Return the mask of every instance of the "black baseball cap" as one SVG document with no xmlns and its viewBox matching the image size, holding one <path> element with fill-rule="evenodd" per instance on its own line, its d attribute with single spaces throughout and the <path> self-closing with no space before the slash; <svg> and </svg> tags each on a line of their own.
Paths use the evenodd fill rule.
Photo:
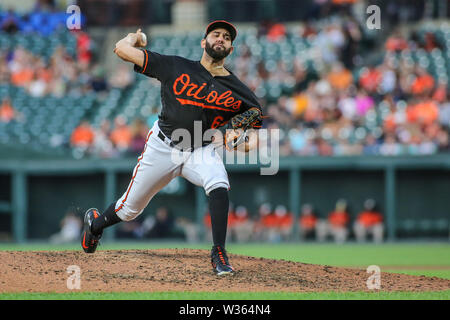
<svg viewBox="0 0 450 320">
<path fill-rule="evenodd" d="M 234 41 L 237 35 L 237 30 L 234 25 L 224 20 L 217 20 L 212 22 L 207 26 L 205 36 L 204 35 L 205 39 L 207 35 L 212 31 L 219 28 L 223 28 L 230 32 L 232 42 Z"/>
</svg>

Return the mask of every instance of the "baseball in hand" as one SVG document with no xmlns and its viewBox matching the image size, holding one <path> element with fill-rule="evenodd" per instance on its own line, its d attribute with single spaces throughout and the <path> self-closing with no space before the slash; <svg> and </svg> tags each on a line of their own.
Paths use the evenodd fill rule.
<svg viewBox="0 0 450 320">
<path fill-rule="evenodd" d="M 137 36 L 137 40 L 135 44 L 135 47 L 145 47 L 147 44 L 147 38 L 145 33 L 141 32 L 141 29 L 138 29 L 137 33 L 136 31 Z"/>
</svg>

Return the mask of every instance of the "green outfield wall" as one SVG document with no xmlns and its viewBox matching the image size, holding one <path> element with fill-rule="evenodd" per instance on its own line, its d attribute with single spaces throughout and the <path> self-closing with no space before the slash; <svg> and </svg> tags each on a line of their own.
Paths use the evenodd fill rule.
<svg viewBox="0 0 450 320">
<path fill-rule="evenodd" d="M 246 205 L 252 214 L 256 216 L 258 206 L 265 201 L 274 205 L 283 204 L 298 217 L 302 204 L 311 203 L 319 216 L 324 217 L 333 209 L 337 200 L 343 197 L 347 200 L 351 217 L 355 218 L 367 198 L 374 198 L 385 217 L 388 241 L 407 236 L 448 237 L 450 216 L 450 155 L 437 155 L 436 156 L 398 157 L 289 157 L 280 160 L 278 173 L 274 175 L 260 175 L 260 168 L 265 165 L 227 165 L 231 185 L 230 198 L 234 205 Z M 108 160 L 96 159 L 80 160 L 0 160 L 0 232 L 11 234 L 12 239 L 17 242 L 46 238 L 59 230 L 59 224 L 69 206 L 78 207 L 82 211 L 94 206 L 102 210 L 126 191 L 137 159 Z M 201 224 L 207 203 L 203 189 L 194 186 L 183 179 L 177 178 L 150 202 L 143 215 L 153 214 L 158 206 L 167 206 L 176 216 L 183 216 Z M 114 229 L 110 229 L 105 237 L 114 238 Z"/>
</svg>

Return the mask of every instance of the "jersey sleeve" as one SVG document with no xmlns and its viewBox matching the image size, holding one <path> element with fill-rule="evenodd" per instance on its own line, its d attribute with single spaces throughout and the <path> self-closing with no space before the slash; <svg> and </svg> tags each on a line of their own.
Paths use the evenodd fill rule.
<svg viewBox="0 0 450 320">
<path fill-rule="evenodd" d="M 148 76 L 159 80 L 163 82 L 168 79 L 173 69 L 173 56 L 164 55 L 150 51 L 151 50 L 142 49 L 144 56 L 144 60 L 142 68 L 141 66 L 134 64 L 134 71 Z"/>
</svg>

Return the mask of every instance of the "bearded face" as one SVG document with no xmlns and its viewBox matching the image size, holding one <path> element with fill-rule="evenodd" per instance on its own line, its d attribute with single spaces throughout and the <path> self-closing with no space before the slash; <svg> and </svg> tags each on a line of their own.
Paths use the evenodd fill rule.
<svg viewBox="0 0 450 320">
<path fill-rule="evenodd" d="M 205 48 L 206 53 L 215 61 L 220 61 L 227 57 L 230 53 L 232 49 L 232 47 L 226 49 L 223 43 L 209 43 L 208 39 L 206 39 Z"/>
</svg>

